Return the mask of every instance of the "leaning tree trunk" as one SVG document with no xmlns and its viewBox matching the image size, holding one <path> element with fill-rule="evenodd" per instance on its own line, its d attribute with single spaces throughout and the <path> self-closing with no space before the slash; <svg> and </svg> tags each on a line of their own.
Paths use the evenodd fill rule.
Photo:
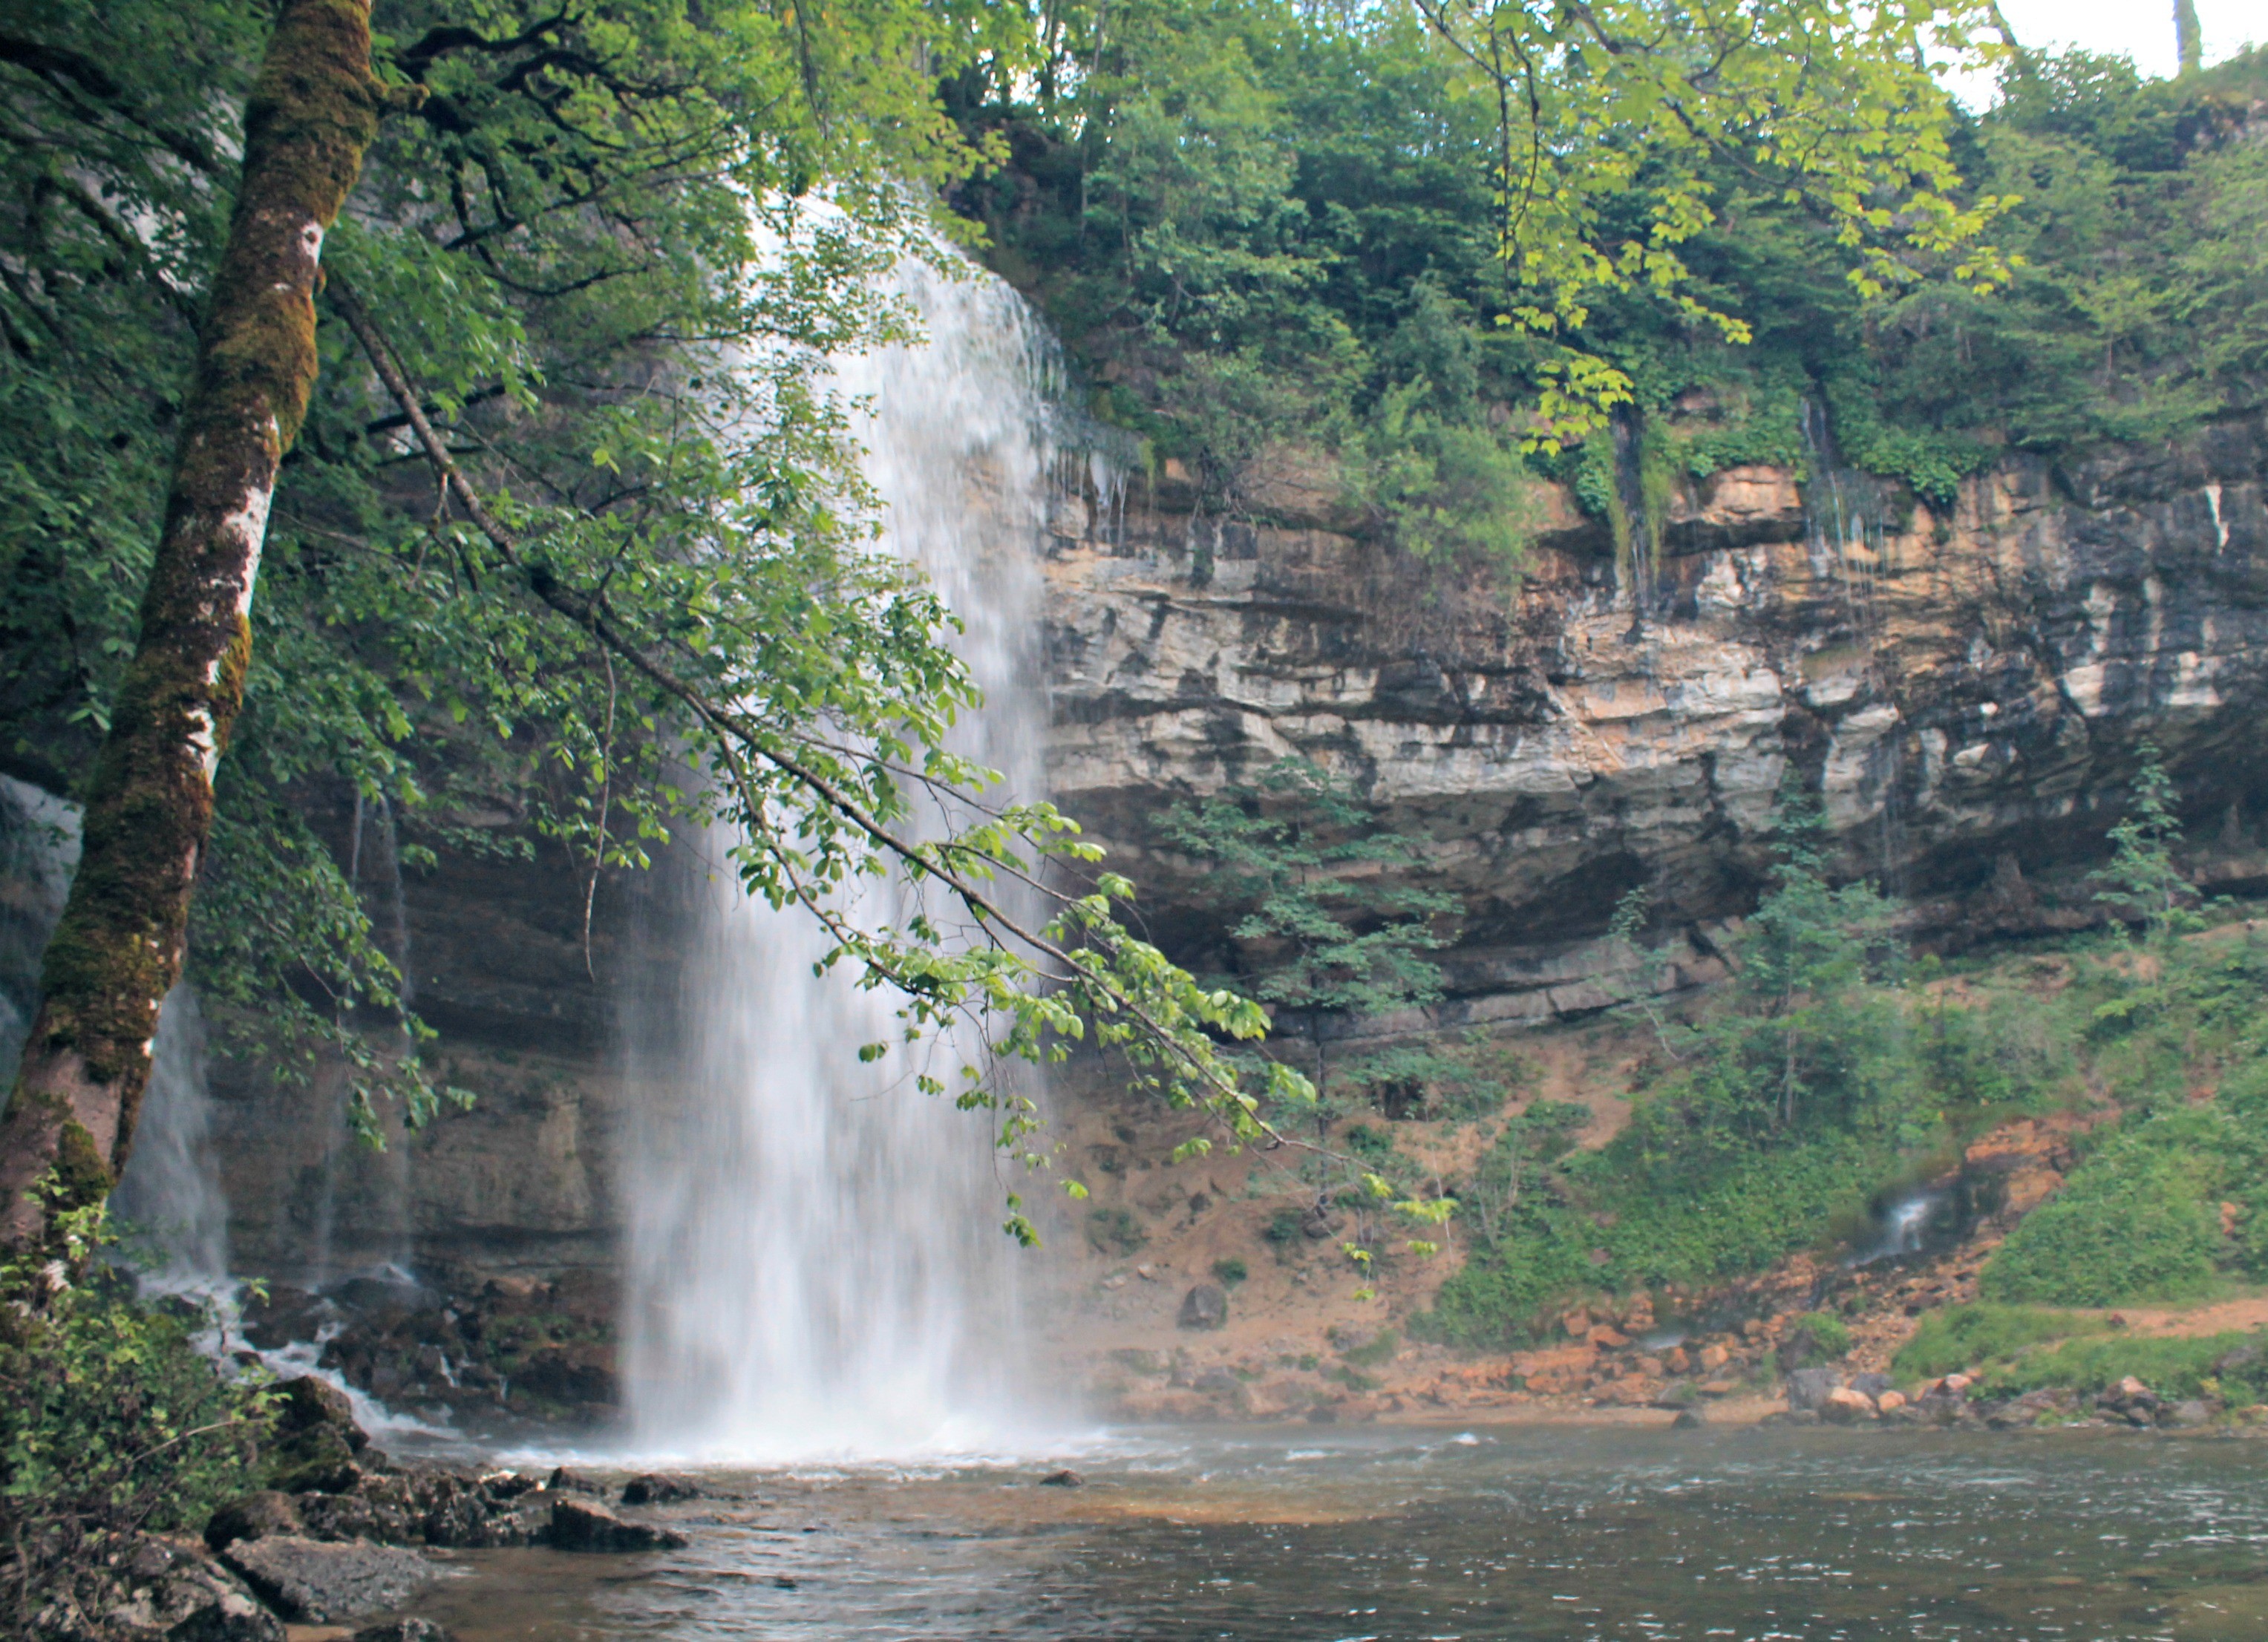
<svg viewBox="0 0 2268 1642">
<path fill-rule="evenodd" d="M 99 1203 L 124 1167 L 149 1073 L 160 1003 L 182 970 L 191 891 L 211 824 L 214 773 L 241 704 L 250 641 L 248 616 L 277 469 L 304 417 L 318 368 L 313 303 L 322 240 L 352 188 L 390 94 L 371 71 L 370 0 L 284 0 L 247 104 L 242 174 L 227 245 L 215 276 L 134 657 L 122 682 L 87 797 L 80 865 L 43 962 L 40 1001 L 0 1132 L 0 1241 L 19 1245 L 41 1238 L 50 1213 Z"/>
</svg>

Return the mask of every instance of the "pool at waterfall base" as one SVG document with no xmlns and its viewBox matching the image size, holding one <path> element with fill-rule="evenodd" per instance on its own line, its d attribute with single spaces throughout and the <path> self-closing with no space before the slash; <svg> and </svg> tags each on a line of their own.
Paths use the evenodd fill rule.
<svg viewBox="0 0 2268 1642">
<path fill-rule="evenodd" d="M 541 1550 L 461 1552 L 412 1611 L 446 1623 L 463 1642 L 744 1638 L 1230 1638 L 1236 1642 L 1532 1642 L 1914 1638 L 1918 1642 L 2255 1642 L 2268 1636 L 2268 1481 L 2257 1441 L 2099 1432 L 1981 1434 L 1726 1427 L 1336 1428 L 1305 1426 L 1122 1432 L 1048 1456 L 915 1466 L 873 1464 L 698 1471 L 705 1497 L 653 1513 L 690 1538 L 686 1550 L 633 1557 L 578 1557 Z M 1077 1487 L 1042 1481 L 1068 1465 Z"/>
</svg>

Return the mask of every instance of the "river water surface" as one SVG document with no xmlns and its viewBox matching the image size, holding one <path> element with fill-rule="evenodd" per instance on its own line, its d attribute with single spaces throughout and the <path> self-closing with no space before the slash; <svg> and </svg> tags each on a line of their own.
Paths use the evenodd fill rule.
<svg viewBox="0 0 2268 1642">
<path fill-rule="evenodd" d="M 1146 1434 L 1094 1445 L 1075 1460 L 1084 1486 L 1042 1487 L 1033 1464 L 703 1472 L 714 1497 L 662 1513 L 693 1537 L 689 1549 L 649 1558 L 578 1557 L 537 1550 L 459 1554 L 460 1572 L 416 1607 L 472 1641 L 743 1638 L 1233 1638 L 1237 1642 L 1414 1642 L 1432 1638 L 1698 1642 L 1702 1638 L 2256 1642 L 2268 1638 L 2268 1480 L 2257 1443 L 2088 1432 L 1995 1436 L 1821 1431 L 1478 1428 L 1462 1431 L 1273 1429 Z"/>
</svg>

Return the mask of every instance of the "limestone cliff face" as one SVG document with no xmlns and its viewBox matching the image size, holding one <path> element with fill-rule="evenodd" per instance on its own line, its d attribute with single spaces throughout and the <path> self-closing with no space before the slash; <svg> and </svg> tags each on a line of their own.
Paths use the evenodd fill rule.
<svg viewBox="0 0 2268 1642">
<path fill-rule="evenodd" d="M 1287 460 L 1257 495 L 1275 523 L 1199 520 L 1168 482 L 1106 511 L 1066 504 L 1048 543 L 1054 792 L 1138 880 L 1151 927 L 1192 958 L 1208 959 L 1205 887 L 1153 842 L 1157 811 L 1298 752 L 1355 777 L 1418 831 L 1468 906 L 1443 1024 L 1576 1014 L 1609 1001 L 1622 983 L 1599 936 L 1624 890 L 1646 884 L 1684 983 L 1716 974 L 1710 931 L 1751 906 L 1769 853 L 1764 824 L 1789 765 L 1823 786 L 1847 871 L 1881 875 L 1915 901 L 1917 933 L 1942 943 L 2088 920 L 2084 880 L 2148 738 L 2181 777 L 2200 871 L 2233 887 L 2268 880 L 2257 836 L 2268 795 L 2255 722 L 2268 707 L 2268 430 L 2250 420 L 2162 451 L 2118 451 L 2058 465 L 2014 457 L 1969 486 L 1948 516 L 1866 492 L 1758 468 L 1723 472 L 1679 499 L 1651 565 L 1620 567 L 1608 532 L 1553 493 L 1527 578 L 1449 574 L 1398 559 L 1335 525 L 1336 487 Z M 519 866 L 453 859 L 403 884 L 407 957 L 446 1074 L 481 1100 L 380 1158 L 353 1148 L 339 1123 L 335 1073 L 311 1090 L 217 1066 L 213 1123 L 239 1268 L 299 1282 L 394 1260 L 425 1273 L 610 1274 L 622 1224 L 620 1133 L 668 1057 L 637 1053 L 632 1016 L 666 1022 L 693 911 L 666 874 L 608 878 L 586 958 L 580 873 L 563 859 Z"/>
<path fill-rule="evenodd" d="M 1688 979 L 1707 975 L 1710 925 L 1751 905 L 1768 856 L 1766 817 L 1791 764 L 1823 793 L 1845 867 L 1916 899 L 1916 933 L 1942 944 L 2088 920 L 2083 877 L 2124 801 L 2142 742 L 2155 741 L 2180 781 L 2200 873 L 2227 885 L 2268 877 L 2254 832 L 2268 803 L 2256 724 L 2268 703 L 2268 432 L 2258 419 L 2225 423 L 2168 449 L 2119 449 L 2058 462 L 2014 455 L 1970 482 L 1945 514 L 1845 475 L 1802 484 L 1785 470 L 1737 468 L 1688 488 L 1660 526 L 1656 550 L 1617 558 L 1609 534 L 1552 490 L 1526 578 L 1442 572 L 1333 529 L 1331 490 L 1299 471 L 1259 496 L 1273 523 L 1197 519 L 1168 483 L 1056 523 L 1049 564 L 1055 796 L 1131 870 L 1168 942 L 1196 940 L 1204 889 L 1154 843 L 1156 811 L 1300 754 L 1355 780 L 1417 834 L 1469 909 L 1453 959 L 1453 1017 L 1509 1019 L 1596 1007 L 1609 910 L 1632 884 L 1647 885 L 1668 938 L 1685 937 Z"/>
</svg>

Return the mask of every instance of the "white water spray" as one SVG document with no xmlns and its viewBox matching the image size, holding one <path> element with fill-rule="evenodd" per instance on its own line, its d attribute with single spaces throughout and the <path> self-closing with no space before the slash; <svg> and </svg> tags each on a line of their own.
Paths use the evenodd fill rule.
<svg viewBox="0 0 2268 1642">
<path fill-rule="evenodd" d="M 716 873 L 688 977 L 680 1064 L 661 1069 L 676 1101 L 642 1098 L 629 1190 L 628 1379 L 636 1442 L 644 1449 L 722 1461 L 900 1457 L 1012 1447 L 1020 1426 L 1014 1250 L 998 1229 L 1005 1181 L 985 1117 L 918 1093 L 904 1046 L 865 1066 L 857 1046 L 896 1038 L 889 996 L 858 990 L 846 973 L 811 974 L 827 943 L 807 917 L 751 902 L 725 870 Z M 1038 549 L 1049 477 L 1043 340 L 1016 294 L 989 275 L 951 276 L 908 261 L 894 276 L 929 340 L 839 362 L 836 386 L 871 404 L 856 424 L 892 549 L 920 566 L 968 629 L 957 645 L 987 697 L 957 737 L 958 748 L 1005 774 L 1015 799 L 1041 797 L 1044 731 Z M 913 1051 L 948 1083 L 971 1046 L 945 1038 Z M 865 916 L 891 917 L 898 905 L 888 889 L 874 891 Z M 711 838 L 708 854 L 719 867 L 729 839 Z"/>
<path fill-rule="evenodd" d="M 204 1023 L 195 993 L 185 983 L 175 987 L 166 998 L 153 1049 L 153 1067 L 125 1171 L 111 1200 L 111 1212 L 127 1229 L 147 1261 L 145 1282 L 201 1292 L 226 1285 L 228 1268 L 228 1206 L 213 1148 Z"/>
<path fill-rule="evenodd" d="M 1867 1265 L 1881 1259 L 1899 1257 L 1920 1252 L 1924 1247 L 1931 1218 L 1944 1203 L 1947 1196 L 1943 1189 L 1929 1189 L 1908 1193 L 1888 1206 L 1881 1216 L 1879 1236 L 1874 1244 L 1845 1263 L 1852 1265 Z"/>
</svg>

